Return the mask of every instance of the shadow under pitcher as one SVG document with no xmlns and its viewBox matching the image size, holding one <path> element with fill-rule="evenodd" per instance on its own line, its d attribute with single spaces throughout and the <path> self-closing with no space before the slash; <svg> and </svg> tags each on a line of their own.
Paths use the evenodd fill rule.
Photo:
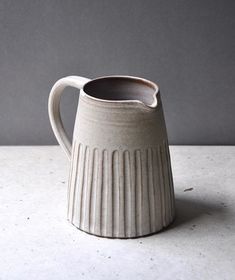
<svg viewBox="0 0 235 280">
<path fill-rule="evenodd" d="M 159 89 L 156 84 L 145 79 L 129 76 L 106 76 L 90 80 L 79 76 L 68 76 L 57 81 L 50 92 L 49 101 L 49 118 L 56 138 L 70 161 L 70 168 L 68 192 L 68 220 L 75 226 L 81 230 L 97 236 L 116 238 L 133 238 L 151 234 L 159 231 L 170 224 L 174 220 L 175 210 L 175 202 L 170 157 L 165 123 Z M 74 128 L 72 145 L 69 140 L 62 124 L 60 113 L 60 98 L 63 91 L 68 86 L 74 87 L 80 90 L 80 95 Z"/>
</svg>

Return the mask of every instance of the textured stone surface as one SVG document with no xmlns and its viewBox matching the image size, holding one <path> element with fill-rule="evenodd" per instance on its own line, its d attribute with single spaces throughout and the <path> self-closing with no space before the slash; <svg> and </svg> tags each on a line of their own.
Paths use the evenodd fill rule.
<svg viewBox="0 0 235 280">
<path fill-rule="evenodd" d="M 59 147 L 0 147 L 0 249 L 0 280 L 31 279 L 48 279 L 52 280 L 77 279 L 156 279 L 192 279 L 196 280 L 207 279 L 233 279 L 235 272 L 234 260 L 235 256 L 235 188 L 235 147 L 221 147 L 173 146 L 171 153 L 175 187 L 177 218 L 171 227 L 153 236 L 138 239 L 118 240 L 99 238 L 80 231 L 66 221 L 67 205 L 67 197 L 68 161 Z"/>
</svg>

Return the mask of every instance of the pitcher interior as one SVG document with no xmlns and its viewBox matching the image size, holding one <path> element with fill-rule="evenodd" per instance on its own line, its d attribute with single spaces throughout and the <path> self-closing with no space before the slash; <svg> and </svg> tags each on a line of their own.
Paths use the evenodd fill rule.
<svg viewBox="0 0 235 280">
<path fill-rule="evenodd" d="M 143 102 L 147 105 L 151 105 L 153 103 L 155 94 L 158 90 L 157 86 L 153 83 L 147 80 L 137 78 L 133 77 L 123 76 L 111 76 L 99 78 L 92 80 L 85 85 L 83 89 L 85 93 L 95 98 L 109 101 L 136 100 Z"/>
</svg>

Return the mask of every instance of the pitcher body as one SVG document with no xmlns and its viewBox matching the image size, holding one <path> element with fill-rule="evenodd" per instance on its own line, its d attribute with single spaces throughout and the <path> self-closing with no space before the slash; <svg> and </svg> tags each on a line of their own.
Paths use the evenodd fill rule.
<svg viewBox="0 0 235 280">
<path fill-rule="evenodd" d="M 70 161 L 70 169 L 68 193 L 68 220 L 79 229 L 92 234 L 105 237 L 120 238 L 130 238 L 142 236 L 157 232 L 171 223 L 175 215 L 173 182 L 167 136 L 160 94 L 157 86 L 153 83 L 144 79 L 126 76 L 109 76 L 92 80 L 82 80 L 78 77 L 69 77 L 59 80 L 52 89 L 49 102 L 49 110 L 52 126 L 57 138 L 69 157 Z M 80 88 L 80 95 L 73 136 L 72 148 L 64 131 L 59 112 L 59 98 L 66 85 L 74 86 Z"/>
</svg>

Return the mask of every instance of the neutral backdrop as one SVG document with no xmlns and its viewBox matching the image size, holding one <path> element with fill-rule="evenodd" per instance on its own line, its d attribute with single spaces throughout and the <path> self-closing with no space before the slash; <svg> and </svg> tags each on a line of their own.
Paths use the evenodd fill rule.
<svg viewBox="0 0 235 280">
<path fill-rule="evenodd" d="M 159 1 L 153 0 L 101 0 L 97 1 L 47 0 L 24 0 L 18 1 L 0 0 L 0 145 L 56 144 L 56 142 L 49 124 L 47 109 L 48 96 L 50 89 L 56 80 L 66 75 L 79 75 L 91 78 L 111 74 L 124 74 L 145 77 L 159 84 L 161 91 L 170 142 L 172 144 L 235 144 L 235 1 L 207 0 L 194 1 L 186 0 Z M 66 90 L 62 100 L 61 108 L 65 126 L 71 136 L 79 93 L 75 90 Z"/>
</svg>

